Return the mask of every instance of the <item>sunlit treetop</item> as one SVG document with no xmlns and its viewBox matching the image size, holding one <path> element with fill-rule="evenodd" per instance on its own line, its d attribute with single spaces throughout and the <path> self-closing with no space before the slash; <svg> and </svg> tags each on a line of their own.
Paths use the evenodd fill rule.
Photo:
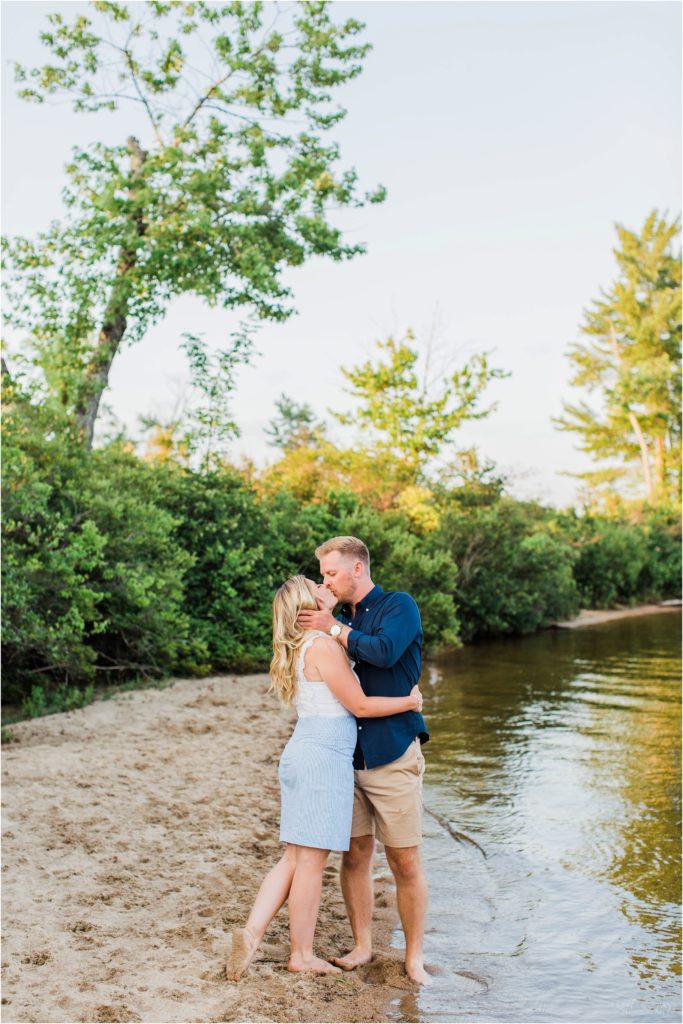
<svg viewBox="0 0 683 1024">
<path fill-rule="evenodd" d="M 354 18 L 335 23 L 327 3 L 115 3 L 97 0 L 88 15 L 54 12 L 41 38 L 51 55 L 47 64 L 32 68 L 15 65 L 21 97 L 43 103 L 69 101 L 80 112 L 133 111 L 129 136 L 113 146 L 96 141 L 73 154 L 64 195 L 67 216 L 34 240 L 15 239 L 6 246 L 9 321 L 37 345 L 50 388 L 60 391 L 64 406 L 74 406 L 89 436 L 112 361 L 122 340 L 135 341 L 163 314 L 172 296 L 188 292 L 227 308 L 246 306 L 261 318 L 282 319 L 292 314 L 291 287 L 282 280 L 283 272 L 316 255 L 345 260 L 365 251 L 362 242 L 346 243 L 333 215 L 340 209 L 383 201 L 384 188 L 360 192 L 355 168 L 341 169 L 339 145 L 327 134 L 346 114 L 333 98 L 334 90 L 359 74 L 370 45 L 358 38 L 364 26 Z"/>
</svg>

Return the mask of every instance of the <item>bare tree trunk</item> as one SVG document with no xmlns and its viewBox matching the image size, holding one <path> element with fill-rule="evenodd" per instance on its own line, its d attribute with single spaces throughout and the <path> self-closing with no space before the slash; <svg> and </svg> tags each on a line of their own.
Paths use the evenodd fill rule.
<svg viewBox="0 0 683 1024">
<path fill-rule="evenodd" d="M 85 373 L 84 393 L 77 412 L 77 421 L 88 449 L 92 448 L 95 424 L 102 396 L 108 385 L 110 369 L 126 331 L 130 290 L 130 274 L 136 264 L 136 250 L 134 246 L 120 248 L 116 279 L 104 315 L 95 350 Z M 127 141 L 130 153 L 132 182 L 129 195 L 134 196 L 136 180 L 149 153 L 140 147 L 138 140 L 131 136 Z M 136 218 L 136 232 L 138 237 L 144 236 L 145 226 L 141 212 Z"/>
<path fill-rule="evenodd" d="M 1 359 L 2 383 L 3 390 L 13 385 L 13 381 L 8 367 L 4 357 L 0 357 Z"/>
<path fill-rule="evenodd" d="M 654 496 L 654 491 L 650 466 L 649 450 L 639 422 L 635 414 L 630 410 L 628 410 L 628 417 L 637 439 L 640 449 L 640 455 L 646 487 L 646 493 L 648 501 L 652 503 Z M 622 360 L 613 324 L 610 324 L 611 343 L 617 365 L 621 366 Z"/>
<path fill-rule="evenodd" d="M 654 468 L 655 472 L 655 484 L 658 494 L 663 497 L 665 493 L 665 439 L 663 435 L 657 435 L 654 440 L 655 442 Z"/>
</svg>

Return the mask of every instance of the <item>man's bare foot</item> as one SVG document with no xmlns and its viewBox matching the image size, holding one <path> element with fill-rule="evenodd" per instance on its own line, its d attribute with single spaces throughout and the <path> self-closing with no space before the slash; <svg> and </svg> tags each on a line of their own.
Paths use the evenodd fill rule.
<svg viewBox="0 0 683 1024">
<path fill-rule="evenodd" d="M 238 981 L 248 968 L 259 944 L 255 936 L 245 928 L 232 930 L 232 946 L 226 966 L 226 976 L 229 980 Z"/>
<path fill-rule="evenodd" d="M 332 963 L 336 964 L 344 970 L 350 971 L 360 966 L 370 963 L 372 959 L 372 951 L 357 946 L 352 950 L 341 957 L 330 957 Z"/>
<path fill-rule="evenodd" d="M 305 960 L 301 957 L 291 957 L 288 966 L 288 970 L 294 972 L 304 972 L 322 974 L 342 973 L 342 971 L 327 961 L 318 957 L 314 956 L 309 960 Z"/>
<path fill-rule="evenodd" d="M 421 961 L 406 963 L 406 972 L 411 980 L 419 984 L 426 986 L 432 984 L 432 978 L 425 970 Z"/>
</svg>

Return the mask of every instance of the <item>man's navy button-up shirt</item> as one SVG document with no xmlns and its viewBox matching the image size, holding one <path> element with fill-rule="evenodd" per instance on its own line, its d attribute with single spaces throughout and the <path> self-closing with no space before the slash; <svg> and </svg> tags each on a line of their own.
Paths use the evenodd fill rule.
<svg viewBox="0 0 683 1024">
<path fill-rule="evenodd" d="M 350 604 L 343 605 L 337 617 L 340 622 L 351 627 L 347 643 L 349 656 L 355 661 L 355 669 L 366 696 L 407 696 L 419 679 L 421 668 L 421 653 L 423 636 L 419 610 L 415 601 L 409 594 L 401 592 L 386 592 L 376 584 L 367 595 L 357 603 L 354 616 Z M 358 719 L 358 740 L 354 756 L 354 769 L 374 768 L 397 759 L 405 752 L 417 736 L 423 744 L 428 741 L 429 735 L 422 715 L 414 710 L 388 716 Z"/>
</svg>

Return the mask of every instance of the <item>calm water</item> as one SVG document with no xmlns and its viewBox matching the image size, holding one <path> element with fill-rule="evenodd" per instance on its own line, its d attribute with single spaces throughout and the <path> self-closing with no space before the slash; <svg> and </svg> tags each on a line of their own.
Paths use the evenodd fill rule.
<svg viewBox="0 0 683 1024">
<path fill-rule="evenodd" d="M 390 1017 L 397 1021 L 552 1021 L 573 1022 L 680 1021 L 680 615 L 669 612 L 570 631 L 555 631 L 468 648 L 429 668 L 422 682 L 431 740 L 424 750 L 427 761 L 424 860 L 431 890 L 425 960 L 440 970 L 430 989 L 393 1000 Z M 486 853 L 449 835 L 448 825 L 478 841 Z M 395 933 L 395 944 L 402 947 L 402 933 Z"/>
</svg>

